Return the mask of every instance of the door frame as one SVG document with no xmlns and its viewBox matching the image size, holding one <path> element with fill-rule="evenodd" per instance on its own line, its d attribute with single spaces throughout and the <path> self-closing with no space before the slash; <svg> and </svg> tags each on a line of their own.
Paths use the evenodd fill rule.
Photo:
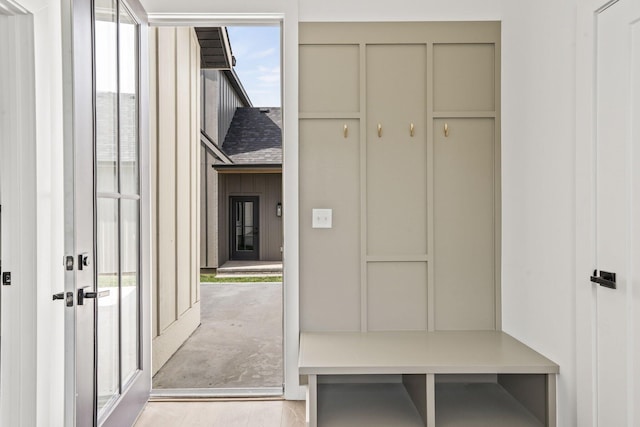
<svg viewBox="0 0 640 427">
<path fill-rule="evenodd" d="M 41 340 L 37 335 L 38 315 L 47 316 L 54 308 L 46 305 L 52 295 L 43 295 L 37 279 L 40 269 L 35 258 L 38 254 L 37 233 L 37 205 L 36 122 L 36 72 L 34 15 L 18 2 L 0 0 L 0 5 L 3 9 L 0 45 L 0 85 L 3 95 L 0 99 L 0 103 L 7 114 L 0 128 L 0 171 L 2 215 L 2 269 L 12 273 L 12 286 L 0 286 L 0 334 L 2 341 L 0 352 L 0 405 L 3 409 L 0 413 L 0 425 L 37 425 L 37 413 L 33 406 L 39 403 L 32 400 L 37 394 L 37 376 L 38 356 L 37 351 L 42 342 L 53 345 L 54 336 L 60 335 L 53 331 L 50 339 Z M 52 355 L 55 362 L 55 351 Z"/>
<path fill-rule="evenodd" d="M 230 243 L 229 252 L 229 260 L 243 260 L 256 261 L 260 259 L 260 197 L 256 195 L 255 196 L 239 195 L 229 195 L 229 245 Z M 236 241 L 235 224 L 235 214 L 234 203 L 240 201 L 244 202 L 249 201 L 254 202 L 255 205 L 253 215 L 254 227 L 258 227 L 258 233 L 254 237 L 254 244 L 255 248 L 251 253 L 255 252 L 257 258 L 235 258 L 233 254 L 236 252 L 234 249 Z"/>
<path fill-rule="evenodd" d="M 299 220 L 298 145 L 297 141 L 298 127 L 298 2 L 293 1 L 284 3 L 280 12 L 273 12 L 272 7 L 262 13 L 250 12 L 238 13 L 236 5 L 231 13 L 179 13 L 165 12 L 148 14 L 149 22 L 151 26 L 279 25 L 281 29 L 281 68 L 283 123 L 283 168 L 282 172 L 283 192 L 283 233 L 284 237 L 283 252 L 283 312 L 284 382 L 284 395 L 286 400 L 304 400 L 306 395 L 306 387 L 300 384 L 298 371 L 299 325 L 299 245 L 298 238 Z M 252 9 L 250 4 L 246 9 Z"/>
<path fill-rule="evenodd" d="M 589 279 L 589 275 L 596 267 L 596 241 L 595 237 L 596 217 L 596 199 L 593 191 L 596 181 L 596 115 L 597 99 L 596 95 L 597 45 L 597 16 L 599 12 L 618 2 L 620 0 L 592 0 L 585 2 L 579 2 L 577 9 L 576 32 L 576 73 L 575 186 L 574 212 L 575 216 L 575 304 L 576 336 L 575 349 L 576 365 L 575 378 L 577 426 L 597 426 L 597 343 L 594 338 L 597 325 L 597 286 L 593 286 Z"/>
</svg>

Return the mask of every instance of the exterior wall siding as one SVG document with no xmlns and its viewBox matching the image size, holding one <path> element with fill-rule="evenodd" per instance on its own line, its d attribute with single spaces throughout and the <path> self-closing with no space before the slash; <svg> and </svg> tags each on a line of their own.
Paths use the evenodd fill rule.
<svg viewBox="0 0 640 427">
<path fill-rule="evenodd" d="M 201 251 L 200 258 L 200 268 L 219 268 L 218 255 L 218 173 L 213 167 L 215 160 L 215 156 L 207 149 L 203 146 L 201 149 L 201 188 L 200 192 L 201 196 L 201 221 L 200 244 Z"/>
<path fill-rule="evenodd" d="M 230 259 L 230 232 L 229 199 L 233 196 L 259 196 L 259 260 L 270 261 L 281 261 L 283 240 L 282 217 L 276 217 L 276 204 L 282 202 L 282 174 L 219 174 L 219 196 L 218 200 L 219 206 L 219 261 L 221 265 Z"/>
<path fill-rule="evenodd" d="M 221 145 L 222 141 L 219 140 L 218 131 L 218 112 L 220 92 L 219 89 L 219 82 L 221 75 L 219 70 L 201 70 L 201 86 L 202 90 L 201 103 L 201 128 L 213 139 L 215 143 Z"/>
<path fill-rule="evenodd" d="M 190 28 L 163 27 L 150 29 L 150 47 L 151 97 L 150 112 L 152 132 L 150 138 L 153 156 L 152 161 L 152 193 L 157 197 L 152 202 L 152 227 L 155 238 L 154 251 L 153 314 L 153 374 L 158 370 L 190 335 L 200 322 L 199 285 L 199 271 L 197 262 L 199 258 L 200 212 L 199 188 L 200 184 L 199 101 L 199 45 L 194 31 Z"/>
<path fill-rule="evenodd" d="M 236 108 L 245 106 L 240 99 L 231 85 L 227 77 L 222 73 L 219 72 L 219 94 L 218 117 L 218 144 L 221 148 L 236 110 Z"/>
</svg>

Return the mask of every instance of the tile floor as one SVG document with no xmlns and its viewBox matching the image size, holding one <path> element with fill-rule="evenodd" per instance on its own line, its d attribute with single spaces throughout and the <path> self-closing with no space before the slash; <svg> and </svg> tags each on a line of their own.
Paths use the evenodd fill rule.
<svg viewBox="0 0 640 427">
<path fill-rule="evenodd" d="M 172 402 L 162 401 L 148 402 L 134 427 L 305 427 L 305 401 L 264 400 L 264 401 L 192 401 Z"/>
</svg>

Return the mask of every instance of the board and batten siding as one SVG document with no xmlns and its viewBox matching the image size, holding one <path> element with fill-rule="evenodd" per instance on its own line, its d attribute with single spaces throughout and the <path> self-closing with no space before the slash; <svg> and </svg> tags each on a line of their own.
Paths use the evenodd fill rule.
<svg viewBox="0 0 640 427">
<path fill-rule="evenodd" d="M 152 286 L 153 308 L 152 332 L 153 336 L 153 373 L 157 372 L 200 323 L 199 267 L 200 189 L 200 105 L 199 100 L 200 88 L 200 48 L 193 28 L 160 27 L 149 30 L 150 72 L 150 130 L 153 257 L 154 282 Z"/>
<path fill-rule="evenodd" d="M 218 172 L 213 168 L 216 158 L 214 154 L 203 145 L 201 148 L 201 186 L 200 190 L 201 196 L 201 215 L 200 264 L 201 268 L 219 268 L 218 243 L 218 192 Z"/>
<path fill-rule="evenodd" d="M 259 196 L 259 260 L 268 261 L 281 261 L 283 240 L 282 217 L 276 217 L 276 204 L 282 202 L 282 174 L 278 173 L 271 174 L 218 174 L 219 190 L 219 260 L 221 264 L 229 260 L 230 244 L 230 212 L 229 201 L 231 196 Z"/>
<path fill-rule="evenodd" d="M 247 107 L 240 98 L 224 73 L 219 72 L 218 81 L 219 79 L 219 86 L 218 90 L 219 95 L 218 114 L 218 141 L 219 146 L 222 146 L 227 133 L 236 111 L 237 107 Z"/>
</svg>

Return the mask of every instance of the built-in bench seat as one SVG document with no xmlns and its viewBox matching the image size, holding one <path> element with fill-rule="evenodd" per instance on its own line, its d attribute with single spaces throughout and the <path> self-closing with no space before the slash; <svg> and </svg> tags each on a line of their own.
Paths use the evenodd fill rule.
<svg viewBox="0 0 640 427">
<path fill-rule="evenodd" d="M 299 371 L 302 382 L 308 384 L 307 405 L 307 422 L 310 427 L 393 426 L 439 427 L 458 426 L 541 426 L 556 427 L 555 396 L 555 376 L 559 370 L 558 365 L 507 334 L 496 331 L 404 332 L 303 332 L 300 338 Z"/>
</svg>

